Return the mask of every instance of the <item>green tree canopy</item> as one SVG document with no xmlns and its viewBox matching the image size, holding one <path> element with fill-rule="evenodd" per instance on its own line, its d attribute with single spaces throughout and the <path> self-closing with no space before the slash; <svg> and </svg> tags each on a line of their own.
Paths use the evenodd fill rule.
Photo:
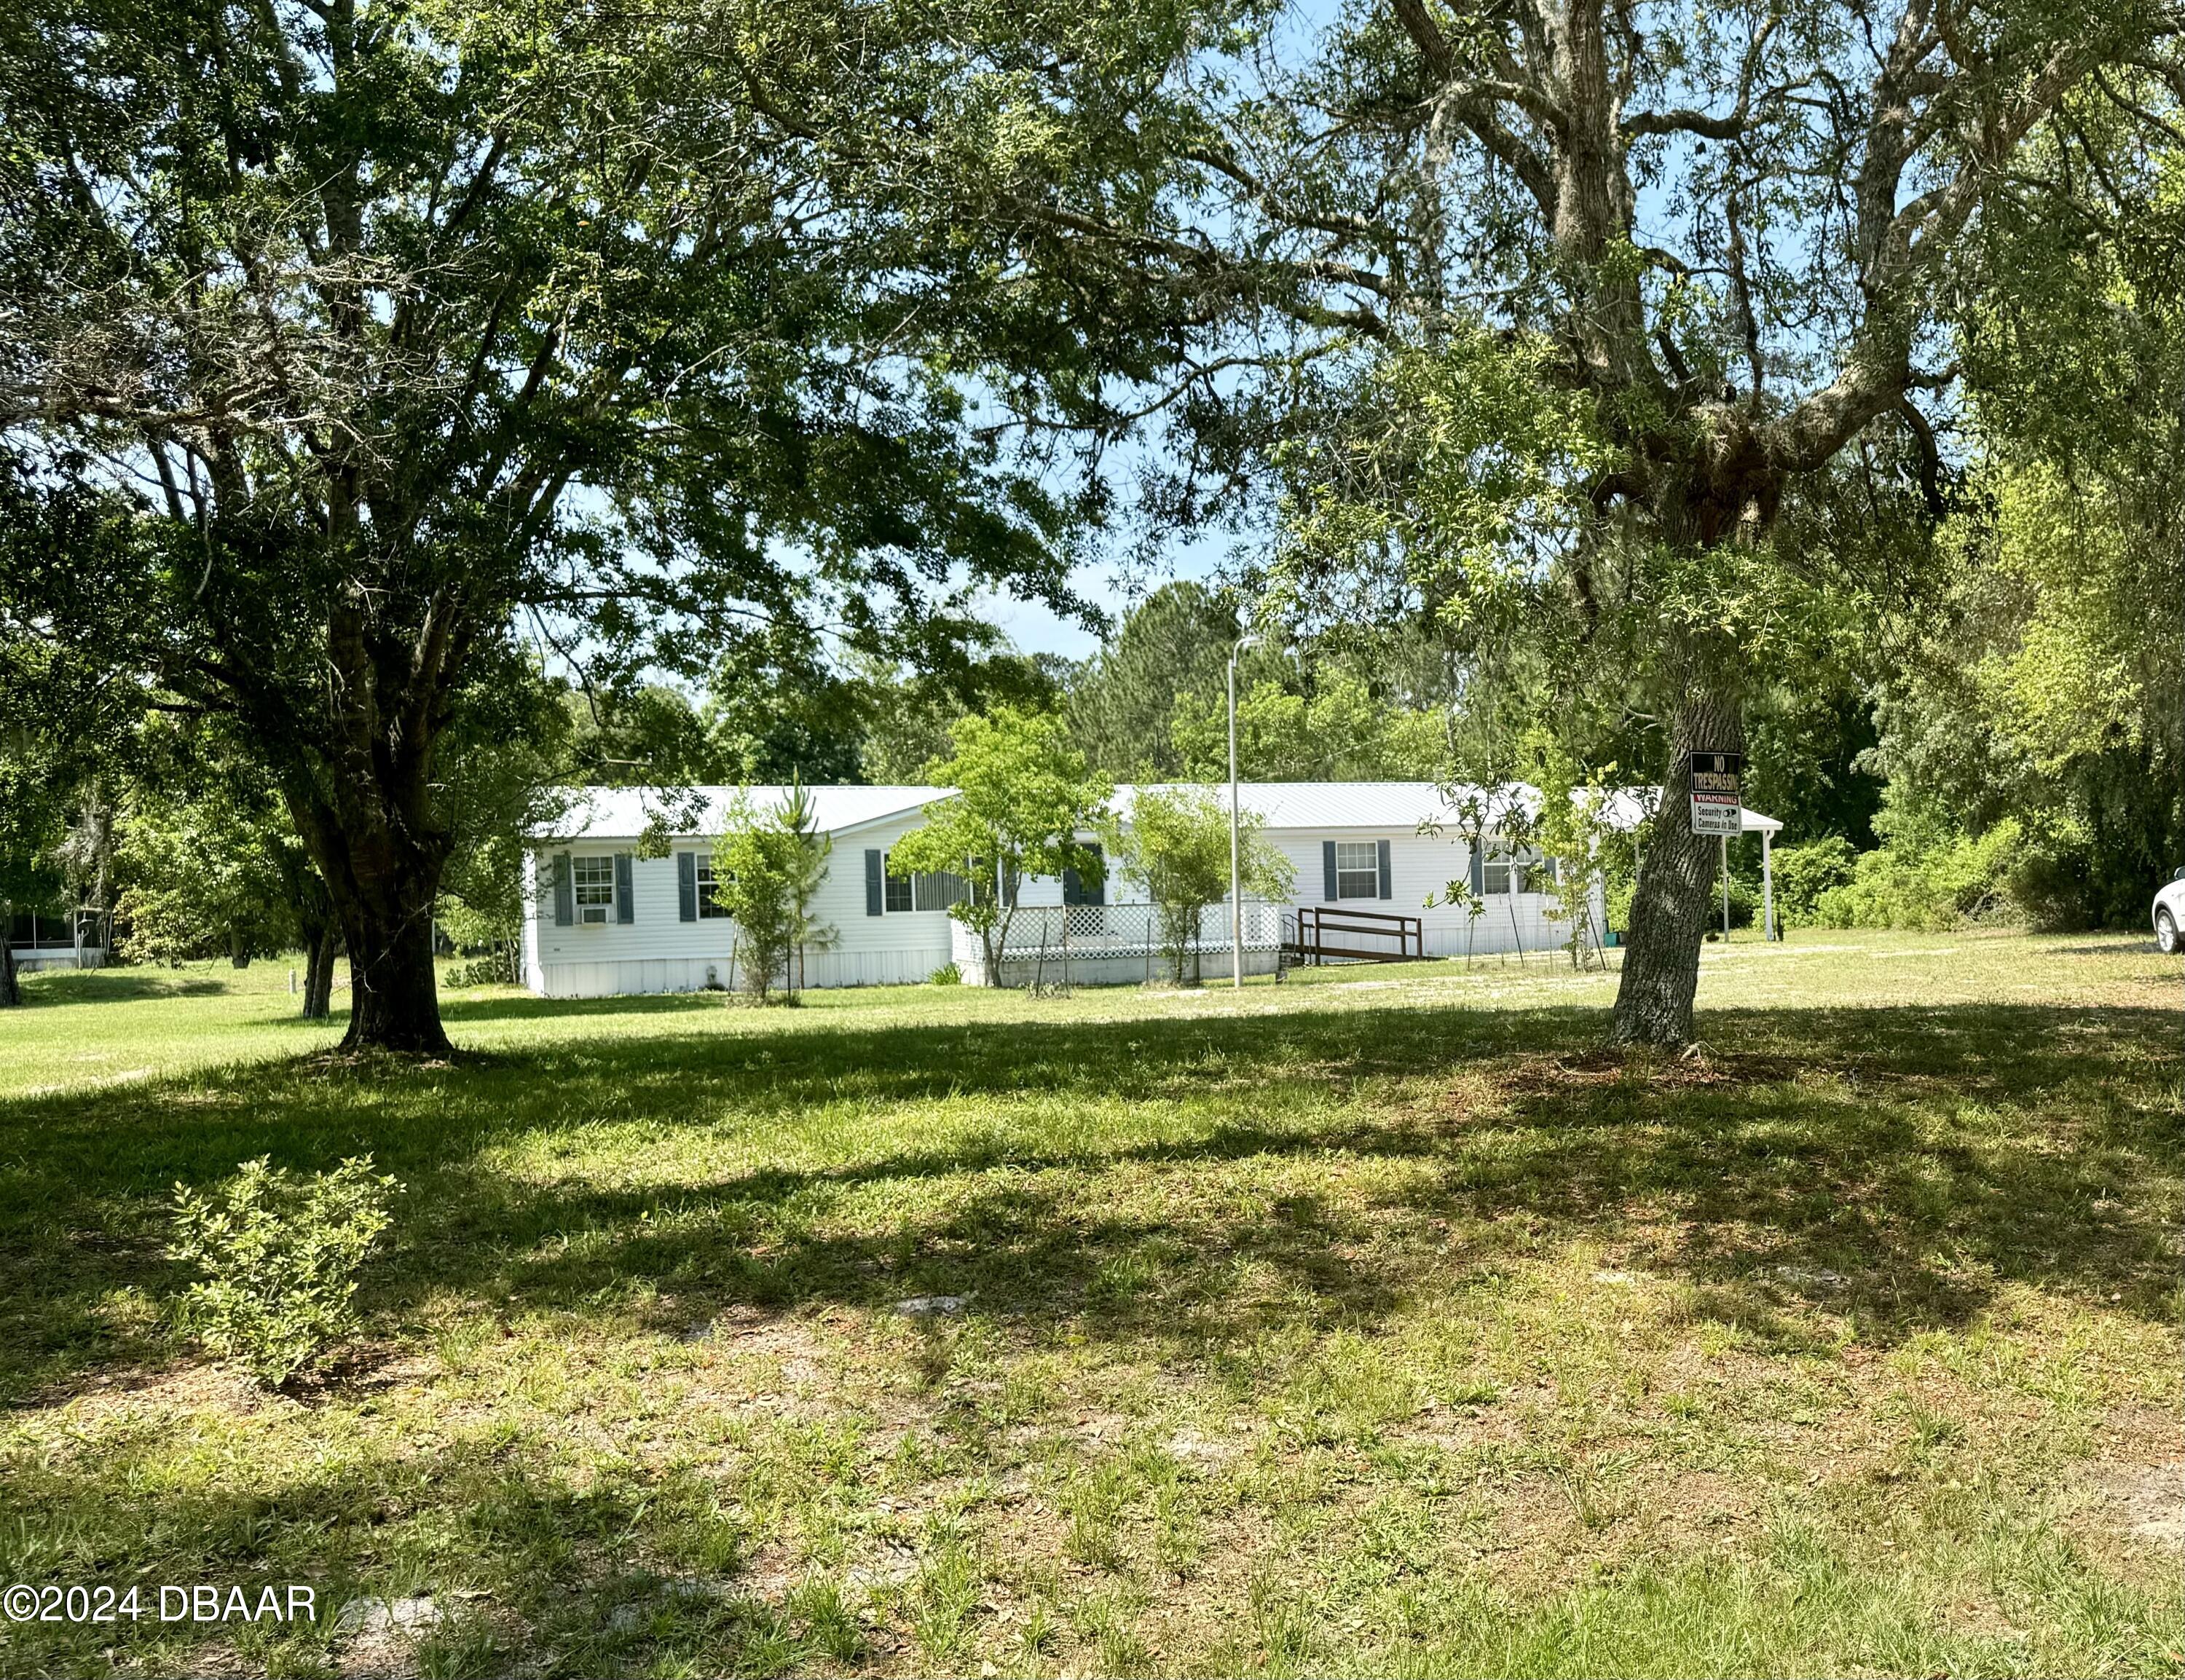
<svg viewBox="0 0 2185 1680">
<path fill-rule="evenodd" d="M 954 726 L 953 756 L 932 767 L 935 778 L 955 794 L 925 807 L 925 822 L 891 848 L 887 867 L 897 873 L 944 871 L 966 876 L 971 894 L 949 913 L 981 938 L 989 984 L 1000 984 L 999 961 L 1016 908 L 1016 882 L 1025 874 L 1059 878 L 1070 870 L 1091 882 L 1102 878 L 1102 853 L 1084 837 L 1104 829 L 1113 784 L 1090 768 L 1059 717 L 1004 706 L 987 716 L 967 715 Z"/>
<path fill-rule="evenodd" d="M 1169 780 L 1187 772 L 1172 731 L 1181 706 L 1219 699 L 1223 692 L 1229 653 L 1242 633 L 1231 603 L 1201 583 L 1178 581 L 1154 589 L 1126 614 L 1107 645 L 1076 673 L 1068 689 L 1067 714 L 1073 733 L 1093 765 L 1113 777 L 1141 780 Z"/>
<path fill-rule="evenodd" d="M 483 746 L 540 643 L 607 676 L 766 656 L 785 634 L 925 663 L 983 633 L 969 606 L 981 589 L 1011 588 L 1074 612 L 1048 466 L 1012 467 L 975 405 L 1054 370 L 1090 366 L 1082 337 L 1053 309 L 1030 314 L 955 201 L 876 176 L 868 140 L 954 126 L 916 8 L 676 5 L 640 12 L 377 1 L 148 8 L 132 0 L 31 0 L 0 31 L 0 90 L 10 142 L 0 160 L 0 271 L 11 305 L 0 349 L 0 427 L 27 443 L 50 484 L 103 484 L 131 539 L 13 584 L 35 595 L 9 631 L 68 645 L 168 705 L 238 719 L 332 893 L 358 981 L 351 1042 L 440 1051 L 428 928 L 455 831 L 443 798 L 444 741 L 466 719 Z"/>
<path fill-rule="evenodd" d="M 1184 985 L 1188 963 L 1198 977 L 1193 947 L 1202 935 L 1204 912 L 1229 898 L 1232 882 L 1232 816 L 1226 802 L 1203 789 L 1151 789 L 1138 790 L 1131 805 L 1128 826 L 1115 837 L 1125 857 L 1124 873 L 1155 907 L 1174 983 Z M 1255 812 L 1238 811 L 1236 820 L 1237 879 L 1245 894 L 1257 899 L 1280 901 L 1289 896 L 1295 873 L 1289 858 L 1264 837 L 1264 819 Z"/>
<path fill-rule="evenodd" d="M 2165 3 L 1774 3 L 1615 8 L 1591 0 L 1480 7 L 1455 0 L 1396 0 L 1344 11 L 1317 36 L 1285 12 L 1210 5 L 1152 15 L 1135 50 L 1165 67 L 1134 85 L 1133 165 L 1157 191 L 1104 192 L 1090 166 L 1110 155 L 1090 51 L 1112 14 L 1062 14 L 1049 65 L 1016 83 L 1017 99 L 1049 125 L 1045 167 L 1010 183 L 1011 209 L 1042 231 L 1058 266 L 1096 252 L 1148 271 L 1147 297 L 1175 299 L 1198 361 L 1154 405 L 1182 444 L 1171 504 L 1276 474 L 1293 538 L 1273 576 L 1294 617 L 1428 617 L 1484 664 L 1516 625 L 1562 618 L 1569 650 L 1606 641 L 1608 660 L 1559 657 L 1561 712 L 1579 688 L 1612 682 L 1646 734 L 1672 811 L 1682 809 L 1685 751 L 1739 747 L 1767 639 L 1829 579 L 1783 544 L 1785 512 L 1846 473 L 1878 500 L 1943 507 L 1948 464 L 1936 430 L 1966 364 L 1951 339 L 1966 297 L 2011 279 L 1981 248 L 1998 205 L 2042 207 L 2074 194 L 2074 170 L 2038 151 L 2039 134 L 2094 101 L 2143 139 L 2165 127 L 2179 75 L 2179 16 Z M 1715 848 L 1668 823 L 1647 850 L 1612 1030 L 1619 1040 L 1686 1040 Z"/>
<path fill-rule="evenodd" d="M 1433 712 L 1401 709 L 1377 699 L 1360 677 L 1338 670 L 1306 695 L 1291 692 L 1275 680 L 1262 678 L 1238 697 L 1238 768 L 1243 779 L 1277 781 L 1433 779 L 1445 757 L 1444 721 Z M 1175 753 L 1187 778 L 1225 782 L 1228 774 L 1227 698 L 1217 697 L 1180 701 L 1171 726 Z"/>
</svg>

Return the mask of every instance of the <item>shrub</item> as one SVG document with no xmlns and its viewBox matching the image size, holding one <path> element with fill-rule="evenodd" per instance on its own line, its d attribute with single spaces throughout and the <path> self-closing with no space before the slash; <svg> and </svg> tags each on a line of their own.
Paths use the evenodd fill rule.
<svg viewBox="0 0 2185 1680">
<path fill-rule="evenodd" d="M 450 989 L 465 989 L 477 986 L 514 984 L 517 981 L 516 956 L 512 951 L 498 951 L 446 968 L 443 983 Z"/>
<path fill-rule="evenodd" d="M 181 1322 L 215 1353 L 242 1359 L 260 1382 L 277 1387 L 357 1327 L 353 1302 L 359 1272 L 389 1222 L 388 1202 L 400 1187 L 394 1177 L 374 1175 L 368 1155 L 345 1160 L 330 1172 L 303 1175 L 271 1167 L 265 1156 L 244 1163 L 226 1183 L 208 1196 L 176 1185 L 174 1236 L 167 1251 L 170 1259 L 194 1265 L 202 1275 L 179 1303 Z"/>
<path fill-rule="evenodd" d="M 958 985 L 963 981 L 959 965 L 953 960 L 936 968 L 929 978 L 930 984 L 941 986 Z"/>
<path fill-rule="evenodd" d="M 2015 820 L 2006 819 L 1977 838 L 1958 831 L 1939 834 L 1925 831 L 1892 835 L 1886 845 L 1858 858 L 1851 881 L 1822 893 L 1815 903 L 1816 923 L 1823 927 L 1898 929 L 1942 931 L 1967 924 L 2017 920 L 2024 913 L 2013 890 L 2013 875 L 2020 848 L 2021 833 Z"/>
<path fill-rule="evenodd" d="M 1759 884 L 1733 871 L 1729 878 L 1730 920 L 1733 929 L 1752 928 L 1758 924 L 1762 895 Z M 1710 896 L 1710 917 L 1712 924 L 1719 929 L 1723 899 L 1722 881 L 1718 879 Z"/>
<path fill-rule="evenodd" d="M 1808 842 L 1776 848 L 1773 855 L 1778 914 L 1785 925 L 1813 925 L 1818 901 L 1824 894 L 1852 881 L 1858 855 L 1848 840 L 1840 835 L 1829 835 Z"/>
</svg>

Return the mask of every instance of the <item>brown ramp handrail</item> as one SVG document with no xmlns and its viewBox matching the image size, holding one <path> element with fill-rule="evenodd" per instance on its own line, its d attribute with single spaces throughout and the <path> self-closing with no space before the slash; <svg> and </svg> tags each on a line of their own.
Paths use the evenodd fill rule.
<svg viewBox="0 0 2185 1680">
<path fill-rule="evenodd" d="M 1289 952 L 1303 963 L 1316 966 L 1325 961 L 1395 962 L 1424 959 L 1422 918 L 1333 906 L 1303 907 L 1297 912 L 1296 935 Z M 1339 941 L 1363 939 L 1393 941 L 1394 949 L 1382 945 L 1366 949 L 1350 943 L 1329 943 L 1331 934 Z"/>
</svg>

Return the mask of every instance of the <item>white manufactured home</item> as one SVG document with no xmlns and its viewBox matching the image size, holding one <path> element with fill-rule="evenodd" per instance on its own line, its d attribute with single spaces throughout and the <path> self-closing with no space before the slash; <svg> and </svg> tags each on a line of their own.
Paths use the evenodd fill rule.
<svg viewBox="0 0 2185 1680">
<path fill-rule="evenodd" d="M 1485 954 L 1560 947 L 1570 929 L 1554 918 L 1538 854 L 1487 834 L 1477 851 L 1464 841 L 1455 802 L 1432 782 L 1243 784 L 1238 798 L 1295 871 L 1291 896 L 1279 904 L 1247 899 L 1241 928 L 1247 972 L 1272 969 L 1283 946 L 1376 956 Z M 592 790 L 573 795 L 569 813 L 550 831 L 535 834 L 526 860 L 525 983 L 541 996 L 574 997 L 695 990 L 735 985 L 734 924 L 712 903 L 711 851 L 736 789 Z M 818 827 L 831 841 L 829 870 L 814 912 L 835 937 L 804 956 L 804 985 L 830 986 L 917 983 L 953 962 L 970 983 L 988 983 L 980 943 L 947 913 L 966 888 L 955 874 L 900 874 L 887 866 L 891 846 L 925 820 L 925 806 L 951 796 L 944 787 L 894 785 L 810 788 Z M 1164 970 L 1156 918 L 1113 867 L 1100 885 L 1031 877 L 1018 882 L 1001 979 L 1010 985 L 1041 976 L 1092 983 L 1154 979 Z M 1194 946 L 1207 978 L 1226 974 L 1232 941 L 1228 905 L 1209 909 Z M 1466 883 L 1486 906 L 1477 918 L 1438 901 L 1453 881 Z M 1489 810 L 1525 807 L 1532 790 L 1514 787 L 1483 801 Z M 759 786 L 745 790 L 756 809 L 779 808 L 788 790 Z M 1598 882 L 1588 895 L 1595 937 L 1610 938 Z M 1122 787 L 1113 808 L 1126 829 L 1138 789 Z"/>
<path fill-rule="evenodd" d="M 578 794 L 551 835 L 537 836 L 526 860 L 528 885 L 523 954 L 525 984 L 543 996 L 583 996 L 690 991 L 733 985 L 734 925 L 712 902 L 712 848 L 739 790 L 706 787 L 659 795 L 645 790 L 605 790 Z M 806 954 L 804 984 L 813 986 L 903 984 L 924 980 L 951 960 L 952 922 L 933 883 L 880 881 L 879 908 L 873 909 L 872 862 L 924 819 L 923 807 L 948 790 L 928 786 L 822 786 L 808 789 L 819 828 L 831 841 L 830 863 L 813 913 L 837 932 L 830 948 Z M 757 810 L 777 809 L 788 795 L 784 787 L 754 787 L 745 790 Z M 663 815 L 683 830 L 668 834 L 665 856 L 639 856 L 641 840 L 659 835 Z"/>
</svg>

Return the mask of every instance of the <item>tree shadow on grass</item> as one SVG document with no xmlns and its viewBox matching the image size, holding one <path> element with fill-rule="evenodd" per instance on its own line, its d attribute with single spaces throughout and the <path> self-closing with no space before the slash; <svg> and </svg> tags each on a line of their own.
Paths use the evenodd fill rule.
<svg viewBox="0 0 2185 1680">
<path fill-rule="evenodd" d="M 226 982 L 210 979 L 169 977 L 156 971 L 96 969 L 46 969 L 22 976 L 25 1007 L 136 1002 L 155 999 L 191 998 L 227 995 L 232 990 Z"/>
<path fill-rule="evenodd" d="M 582 1040 L 481 1064 L 332 1081 L 288 1065 L 239 1070 L 220 1080 L 0 1102 L 0 1142 L 14 1158 L 0 1210 L 0 1393 L 150 1351 L 158 1333 L 112 1308 L 117 1296 L 177 1287 L 159 1253 L 169 1186 L 219 1176 L 254 1153 L 311 1168 L 366 1149 L 407 1181 L 397 1253 L 376 1288 L 388 1300 L 436 1289 L 672 1329 L 731 1307 L 885 1306 L 913 1294 L 965 1294 L 1031 1342 L 1075 1336 L 1170 1343 L 1184 1358 L 1282 1326 L 1366 1327 L 1472 1275 L 1580 1241 L 1622 1250 L 1726 1302 L 1825 1292 L 1883 1341 L 1965 1320 L 2009 1281 L 2163 1313 L 2181 1169 L 2181 1140 L 2160 1102 L 2185 1063 L 2160 1011 L 2015 1007 L 1713 1012 L 1716 1071 L 1600 1060 L 1596 1011 L 1478 1011 L 1411 1005 L 1265 1016 L 863 1024 L 847 1014 L 815 1030 Z"/>
<path fill-rule="evenodd" d="M 332 1656 L 350 1672 L 503 1672 L 517 1653 L 558 1655 L 562 1673 L 647 1672 L 657 1667 L 768 1672 L 799 1652 L 779 1611 L 755 1599 L 734 1532 L 708 1534 L 716 1493 L 624 1461 L 575 1474 L 498 1446 L 457 1441 L 421 1455 L 390 1442 L 252 1477 L 167 1482 L 153 1500 L 133 1481 L 139 1467 L 168 1463 L 189 1424 L 175 1419 L 112 1434 L 99 1450 L 16 1467 L 8 1492 L 16 1525 L 0 1537 L 0 1563 L 12 1579 L 90 1582 L 114 1578 L 116 1559 L 145 1566 L 119 1585 L 145 1578 L 143 1615 L 106 1622 L 16 1627 L 13 1656 L 20 1672 L 89 1672 L 131 1657 L 157 1671 L 193 1672 L 234 1668 L 241 1644 L 246 1667 L 317 1670 Z M 242 1585 L 254 1606 L 265 1582 L 309 1585 L 316 1614 L 248 1624 L 161 1620 L 159 1582 L 205 1580 Z M 431 1606 L 405 1635 L 338 1630 L 340 1610 L 355 1599 L 404 1599 L 427 1593 Z M 244 1450 L 275 1453 L 238 1430 Z"/>
<path fill-rule="evenodd" d="M 880 1309 L 908 1296 L 965 1293 L 1036 1341 L 1078 1336 L 1174 1342 L 1184 1350 L 1247 1342 L 1279 1325 L 1362 1328 L 1455 1283 L 1581 1239 L 1701 1287 L 1699 1309 L 1741 1302 L 1741 1320 L 1758 1322 L 1768 1298 L 1804 1297 L 1858 1313 L 1870 1339 L 1886 1342 L 1968 1320 L 2003 1282 L 2026 1282 L 2093 1302 L 2122 1295 L 2150 1316 L 2165 1313 L 2177 1172 L 2144 1157 L 2148 1139 L 2099 1122 L 2066 1139 L 2053 1122 L 2033 1135 L 1957 1133 L 1869 1079 L 1867 1089 L 1809 1090 L 1789 1083 L 1664 1098 L 1641 1087 L 1578 1104 L 1546 1092 L 1458 1124 L 1397 1119 L 1301 1130 L 1238 1122 L 1193 1136 L 1084 1154 L 1039 1153 L 994 1139 L 805 1172 L 774 1168 L 693 1186 L 472 1186 L 506 1259 L 477 1286 L 574 1312 L 639 1278 L 655 1288 L 629 1310 L 660 1330 L 736 1304 L 783 1311 L 823 1302 Z M 1349 1182 L 1342 1197 L 1297 1192 L 1321 1170 Z"/>
<path fill-rule="evenodd" d="M 556 999 L 505 992 L 482 997 L 467 997 L 459 993 L 442 993 L 439 1002 L 441 1017 L 449 1026 L 496 1021 L 669 1015 L 722 1011 L 729 1006 L 724 993 L 689 992 L 624 995 L 595 998 Z"/>
</svg>

